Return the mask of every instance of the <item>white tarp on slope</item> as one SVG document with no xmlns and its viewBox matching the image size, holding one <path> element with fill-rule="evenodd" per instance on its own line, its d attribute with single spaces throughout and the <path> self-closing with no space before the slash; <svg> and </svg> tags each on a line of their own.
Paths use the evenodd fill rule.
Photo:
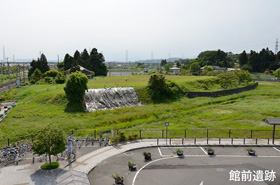
<svg viewBox="0 0 280 185">
<path fill-rule="evenodd" d="M 130 87 L 123 87 L 119 88 L 115 88 L 89 89 L 88 92 L 85 92 L 84 99 L 84 103 L 86 110 L 87 111 L 91 112 L 97 110 L 103 110 L 119 108 L 126 107 L 136 106 L 140 106 L 141 104 L 135 91 L 134 88 Z"/>
</svg>

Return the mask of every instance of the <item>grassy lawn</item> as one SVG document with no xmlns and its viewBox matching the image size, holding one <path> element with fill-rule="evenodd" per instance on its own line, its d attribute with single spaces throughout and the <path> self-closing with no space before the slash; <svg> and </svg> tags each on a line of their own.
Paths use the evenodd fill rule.
<svg viewBox="0 0 280 185">
<path fill-rule="evenodd" d="M 161 137 L 161 131 L 155 131 L 155 129 L 165 129 L 164 122 L 170 122 L 170 136 L 183 137 L 185 127 L 189 137 L 206 137 L 204 129 L 226 129 L 224 130 L 209 130 L 209 137 L 228 137 L 228 129 L 232 129 L 232 137 L 246 137 L 249 135 L 248 131 L 236 130 L 237 129 L 271 130 L 272 126 L 264 124 L 261 120 L 267 117 L 279 117 L 280 112 L 279 105 L 280 101 L 279 97 L 280 87 L 280 83 L 264 82 L 260 82 L 258 87 L 254 90 L 237 94 L 214 98 L 191 98 L 183 97 L 175 101 L 158 104 L 149 103 L 139 107 L 125 108 L 111 110 L 91 112 L 65 112 L 67 102 L 63 88 L 66 84 L 58 85 L 38 85 L 26 86 L 19 89 L 13 89 L 8 93 L 1 93 L 1 97 L 8 99 L 19 99 L 18 105 L 11 111 L 0 125 L 0 139 L 5 138 L 19 136 L 34 133 L 43 126 L 50 123 L 54 123 L 60 125 L 67 130 L 92 130 L 88 132 L 79 132 L 79 134 L 93 133 L 94 129 L 98 130 L 125 129 L 126 135 L 130 132 L 139 133 L 139 129 L 142 129 L 142 137 Z M 143 75 L 141 76 L 113 77 L 97 78 L 97 80 L 90 80 L 88 84 L 89 88 L 102 88 L 106 87 L 125 86 L 132 86 L 136 88 L 137 92 L 141 94 L 141 91 L 147 84 L 149 76 Z M 165 78 L 173 80 L 179 84 L 183 84 L 194 81 L 206 79 L 210 77 L 179 76 L 168 76 Z M 260 136 L 264 138 L 271 137 L 271 132 L 262 132 L 254 131 L 254 137 Z M 139 97 L 145 99 L 143 94 Z M 279 131 L 276 136 L 279 136 Z"/>
</svg>

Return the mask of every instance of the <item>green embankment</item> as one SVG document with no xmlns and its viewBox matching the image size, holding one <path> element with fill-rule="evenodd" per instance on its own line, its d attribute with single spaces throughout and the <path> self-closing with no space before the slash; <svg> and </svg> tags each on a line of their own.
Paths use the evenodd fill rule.
<svg viewBox="0 0 280 185">
<path fill-rule="evenodd" d="M 209 137 L 228 137 L 228 129 L 232 129 L 232 137 L 249 137 L 249 129 L 259 130 L 272 130 L 271 126 L 264 124 L 261 120 L 267 117 L 279 117 L 280 112 L 279 105 L 280 101 L 279 97 L 280 87 L 280 83 L 264 82 L 260 82 L 258 87 L 254 90 L 226 96 L 214 98 L 207 98 L 203 97 L 190 99 L 185 97 L 169 102 L 157 104 L 152 104 L 145 90 L 149 76 L 129 76 L 125 77 L 107 77 L 89 81 L 88 88 L 95 88 L 114 87 L 131 86 L 135 88 L 140 99 L 144 104 L 144 106 L 92 112 L 65 112 L 67 102 L 63 88 L 66 85 L 38 85 L 26 86 L 19 89 L 13 89 L 8 93 L 1 93 L 1 98 L 10 99 L 19 99 L 18 105 L 9 112 L 6 118 L 0 124 L 0 139 L 8 138 L 35 133 L 38 129 L 47 124 L 52 123 L 60 125 L 67 130 L 99 130 L 126 129 L 125 133 L 131 132 L 139 134 L 139 130 L 142 129 L 142 137 L 161 137 L 161 131 L 156 131 L 153 129 L 165 129 L 164 122 L 169 122 L 169 136 L 180 137 L 184 137 L 185 127 L 187 130 L 187 137 L 206 137 L 206 129 L 209 129 Z M 207 79 L 211 77 L 168 76 L 165 78 L 173 80 L 180 85 L 185 84 L 192 84 L 193 81 Z M 271 137 L 271 131 L 254 131 L 254 137 Z M 76 133 L 85 135 L 87 133 L 92 134 L 93 131 Z M 213 129 L 226 129 L 224 130 L 211 130 Z M 243 131 L 239 129 L 248 129 Z M 190 89 L 191 85 L 186 88 Z"/>
</svg>

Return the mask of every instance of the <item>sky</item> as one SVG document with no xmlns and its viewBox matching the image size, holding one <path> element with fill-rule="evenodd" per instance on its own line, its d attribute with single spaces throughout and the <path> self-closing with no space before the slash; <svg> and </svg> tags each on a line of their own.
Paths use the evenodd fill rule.
<svg viewBox="0 0 280 185">
<path fill-rule="evenodd" d="M 51 0 L 0 0 L 0 40 L 1 52 L 5 47 L 5 58 L 9 57 L 9 61 L 22 59 L 35 59 L 39 57 L 40 53 L 44 53 L 49 61 L 57 61 L 59 56 L 61 62 L 67 52 L 73 56 L 75 51 L 89 50 L 96 47 L 104 56 L 106 61 L 126 61 L 126 50 L 128 54 L 128 61 L 133 61 L 149 59 L 163 59 L 171 57 L 186 58 L 195 58 L 201 51 L 221 49 L 226 52 L 240 53 L 245 49 L 247 53 L 251 50 L 259 51 L 267 47 L 274 52 L 277 37 L 280 42 L 280 25 L 279 21 L 280 13 L 279 9 L 280 5 L 280 0 L 150 0 Z"/>
</svg>

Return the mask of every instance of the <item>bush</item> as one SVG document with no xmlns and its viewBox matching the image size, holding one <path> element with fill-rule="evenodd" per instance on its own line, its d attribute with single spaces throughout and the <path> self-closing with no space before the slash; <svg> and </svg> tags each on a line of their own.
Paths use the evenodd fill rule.
<svg viewBox="0 0 280 185">
<path fill-rule="evenodd" d="M 126 141 L 126 136 L 125 138 L 124 132 L 120 131 L 119 131 L 117 135 L 115 135 L 112 139 L 112 143 L 117 143 L 121 142 Z"/>
<path fill-rule="evenodd" d="M 71 102 L 82 103 L 82 102 L 85 92 L 88 88 L 87 86 L 88 80 L 87 76 L 79 71 L 75 71 L 77 72 L 74 72 L 69 76 L 65 86 L 64 88 L 66 95 L 66 96 L 70 103 Z"/>
<path fill-rule="evenodd" d="M 39 81 L 43 76 L 42 72 L 37 68 L 32 74 L 31 76 L 31 80 L 32 79 L 36 81 Z"/>
<path fill-rule="evenodd" d="M 51 83 L 52 82 L 51 77 L 45 77 L 45 79 L 44 79 L 46 83 Z"/>
<path fill-rule="evenodd" d="M 236 88 L 238 81 L 238 77 L 235 72 L 231 71 L 227 71 L 222 73 L 217 76 L 219 83 L 220 84 L 222 88 L 227 89 L 229 87 L 233 87 L 235 86 Z"/>
<path fill-rule="evenodd" d="M 171 99 L 180 96 L 182 93 L 182 89 L 174 82 L 167 80 L 166 82 L 165 77 L 166 76 L 159 74 L 153 74 L 152 76 L 151 74 L 148 84 L 148 91 L 153 101 L 161 101 L 167 99 Z"/>
<path fill-rule="evenodd" d="M 51 71 L 47 71 L 44 75 L 48 77 L 54 77 L 55 78 L 58 74 L 59 72 L 55 70 L 49 70 Z"/>
<path fill-rule="evenodd" d="M 58 168 L 60 165 L 58 162 L 52 162 L 51 165 L 49 163 L 45 163 L 45 164 L 41 166 L 41 169 L 45 170 L 49 170 Z"/>
<path fill-rule="evenodd" d="M 128 136 L 128 140 L 136 140 L 138 136 L 139 135 L 135 134 L 130 133 Z"/>
<path fill-rule="evenodd" d="M 60 78 L 62 79 L 57 79 L 54 81 L 58 84 L 62 84 L 65 83 L 66 79 L 64 78 Z"/>
<path fill-rule="evenodd" d="M 31 84 L 35 84 L 37 82 L 35 80 L 31 80 L 30 82 Z"/>
</svg>

